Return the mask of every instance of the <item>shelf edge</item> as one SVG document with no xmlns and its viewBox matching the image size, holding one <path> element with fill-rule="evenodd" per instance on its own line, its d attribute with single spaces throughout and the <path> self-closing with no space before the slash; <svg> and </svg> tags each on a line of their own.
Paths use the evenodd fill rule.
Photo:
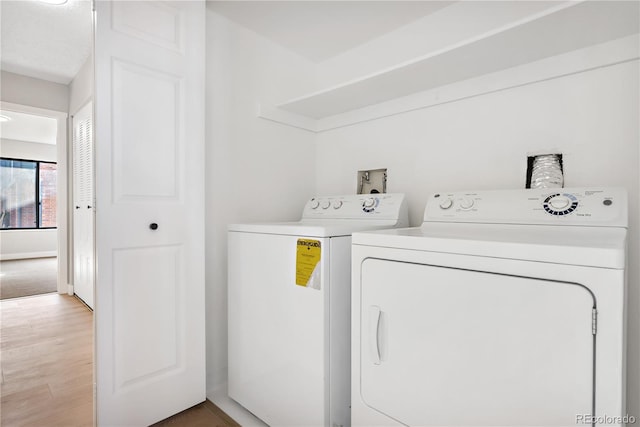
<svg viewBox="0 0 640 427">
<path fill-rule="evenodd" d="M 301 115 L 289 112 L 276 107 L 268 107 L 257 101 L 256 106 L 256 116 L 260 118 L 281 124 L 296 128 L 314 133 L 318 133 L 318 127 L 317 120 Z"/>
</svg>

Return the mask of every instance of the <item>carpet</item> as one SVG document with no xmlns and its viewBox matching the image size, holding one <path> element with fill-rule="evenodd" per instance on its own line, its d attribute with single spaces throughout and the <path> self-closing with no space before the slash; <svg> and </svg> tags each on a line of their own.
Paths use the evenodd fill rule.
<svg viewBox="0 0 640 427">
<path fill-rule="evenodd" d="M 57 291 L 57 257 L 43 258 L 0 261 L 0 299 L 7 299 L 53 292 Z"/>
</svg>

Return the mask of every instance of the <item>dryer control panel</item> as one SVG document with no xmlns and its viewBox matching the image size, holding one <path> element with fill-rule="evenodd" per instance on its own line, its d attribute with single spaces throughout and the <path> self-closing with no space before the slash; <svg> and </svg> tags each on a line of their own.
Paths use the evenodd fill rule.
<svg viewBox="0 0 640 427">
<path fill-rule="evenodd" d="M 445 192 L 435 193 L 429 196 L 424 216 L 424 222 L 462 222 L 485 223 L 595 226 L 628 227 L 628 206 L 626 190 L 621 188 L 593 188 L 524 189 L 520 190 Z"/>
<path fill-rule="evenodd" d="M 315 197 L 309 200 L 306 204 L 303 213 L 303 219 L 321 219 L 325 220 L 358 219 L 382 219 L 397 220 L 407 216 L 407 206 L 404 194 L 394 193 L 381 193 L 379 194 L 367 194 L 335 196 Z"/>
</svg>

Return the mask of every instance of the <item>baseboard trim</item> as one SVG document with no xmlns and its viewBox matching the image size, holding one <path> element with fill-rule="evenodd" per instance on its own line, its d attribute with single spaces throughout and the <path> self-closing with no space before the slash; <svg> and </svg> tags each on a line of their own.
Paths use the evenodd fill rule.
<svg viewBox="0 0 640 427">
<path fill-rule="evenodd" d="M 4 254 L 0 254 L 0 261 L 10 260 L 27 259 L 38 258 L 53 257 L 57 257 L 57 251 L 42 251 L 40 252 L 18 253 Z"/>
<path fill-rule="evenodd" d="M 230 426 L 237 427 L 241 427 L 241 424 L 238 423 L 219 407 L 207 398 L 203 404 L 206 408 L 212 412 L 220 418 L 223 419 L 226 425 L 232 427 Z"/>
<path fill-rule="evenodd" d="M 267 425 L 243 407 L 228 396 L 227 388 L 227 384 L 226 382 L 211 389 L 207 390 L 207 400 L 211 401 L 211 402 L 243 427 L 268 427 Z"/>
</svg>

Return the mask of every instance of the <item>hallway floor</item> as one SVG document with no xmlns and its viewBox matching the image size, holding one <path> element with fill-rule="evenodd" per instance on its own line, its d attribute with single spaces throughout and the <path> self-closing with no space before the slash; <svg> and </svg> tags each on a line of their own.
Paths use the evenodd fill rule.
<svg viewBox="0 0 640 427">
<path fill-rule="evenodd" d="M 71 295 L 48 294 L 0 301 L 0 350 L 1 354 L 0 371 L 0 424 L 4 427 L 90 427 L 93 423 L 93 313 L 78 299 Z M 207 401 L 158 423 L 154 426 L 195 427 L 240 427 L 213 403 Z"/>
<path fill-rule="evenodd" d="M 0 302 L 1 329 L 0 334 L 2 358 L 1 363 L 1 424 L 6 427 L 23 426 L 83 426 L 92 426 L 93 408 L 92 390 L 93 350 L 92 312 L 75 297 L 53 293 L 44 295 L 12 299 L 5 299 Z"/>
</svg>

